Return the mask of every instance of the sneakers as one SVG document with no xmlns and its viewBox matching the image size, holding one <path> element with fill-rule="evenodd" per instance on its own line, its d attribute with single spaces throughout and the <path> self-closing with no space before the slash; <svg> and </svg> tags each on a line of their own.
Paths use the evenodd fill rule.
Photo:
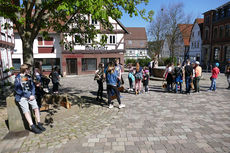
<svg viewBox="0 0 230 153">
<path fill-rule="evenodd" d="M 114 107 L 111 103 L 109 106 L 109 109 L 112 109 Z"/>
<path fill-rule="evenodd" d="M 33 124 L 31 127 L 31 131 L 35 133 L 36 134 L 41 134 L 43 132 L 39 129 Z"/>
<path fill-rule="evenodd" d="M 119 110 L 120 109 L 125 107 L 125 104 L 120 104 L 119 106 Z"/>
<path fill-rule="evenodd" d="M 38 129 L 42 130 L 40 131 L 45 131 L 46 130 L 42 125 L 41 123 L 38 123 L 37 128 L 38 126 Z"/>
</svg>

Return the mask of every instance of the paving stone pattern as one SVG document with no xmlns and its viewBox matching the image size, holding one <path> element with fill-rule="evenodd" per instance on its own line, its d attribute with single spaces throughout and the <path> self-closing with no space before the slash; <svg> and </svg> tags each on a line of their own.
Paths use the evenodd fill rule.
<svg viewBox="0 0 230 153">
<path fill-rule="evenodd" d="M 42 117 L 44 121 L 48 120 L 47 131 L 40 135 L 35 135 L 31 133 L 27 136 L 19 139 L 7 140 L 2 140 L 0 147 L 0 152 L 33 152 L 44 153 L 48 152 L 61 153 L 65 152 L 70 153 L 118 153 L 122 152 L 133 153 L 187 153 L 230 152 L 230 90 L 225 89 L 227 85 L 225 76 L 221 74 L 217 81 L 217 92 L 206 92 L 210 84 L 209 78 L 210 74 L 204 74 L 203 77 L 206 78 L 201 80 L 201 92 L 188 95 L 184 94 L 167 93 L 161 87 L 163 81 L 150 80 L 150 92 L 145 94 L 135 95 L 132 93 L 122 93 L 121 103 L 126 104 L 126 108 L 118 110 L 116 100 L 114 100 L 115 107 L 111 110 L 106 107 L 106 101 L 99 103 L 95 101 L 97 87 L 97 83 L 93 79 L 93 75 L 80 76 L 63 78 L 61 82 L 62 86 L 62 92 L 66 92 L 70 93 L 74 102 L 73 107 L 69 110 L 62 108 L 55 108 L 49 112 L 42 112 Z M 128 83 L 127 79 L 127 74 L 124 74 L 125 82 Z M 79 104 L 79 95 L 83 101 Z M 128 88 L 128 84 L 124 85 Z"/>
</svg>

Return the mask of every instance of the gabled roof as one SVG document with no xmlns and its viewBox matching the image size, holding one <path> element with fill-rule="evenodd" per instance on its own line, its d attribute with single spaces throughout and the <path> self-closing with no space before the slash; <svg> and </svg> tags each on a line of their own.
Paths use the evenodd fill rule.
<svg viewBox="0 0 230 153">
<path fill-rule="evenodd" d="M 195 22 L 199 24 L 204 23 L 204 19 L 202 18 L 198 18 L 194 20 L 196 21 Z"/>
<path fill-rule="evenodd" d="M 190 42 L 189 44 L 190 39 L 189 41 L 191 33 L 193 25 L 194 24 L 178 24 L 179 29 L 182 35 L 183 41 L 184 39 L 184 44 L 185 46 L 189 46 Z"/>
<path fill-rule="evenodd" d="M 127 31 L 128 29 L 129 34 L 125 36 L 126 38 L 126 40 L 147 40 L 147 37 L 146 32 L 144 27 L 126 27 Z"/>
</svg>

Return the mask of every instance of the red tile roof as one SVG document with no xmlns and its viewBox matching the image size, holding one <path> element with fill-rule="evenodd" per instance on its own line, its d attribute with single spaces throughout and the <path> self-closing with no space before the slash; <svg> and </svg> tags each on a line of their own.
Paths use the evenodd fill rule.
<svg viewBox="0 0 230 153">
<path fill-rule="evenodd" d="M 199 24 L 204 23 L 204 19 L 202 18 L 198 18 L 194 21 Z"/>
<path fill-rule="evenodd" d="M 189 41 L 191 40 L 189 40 L 191 33 L 193 25 L 194 24 L 178 24 L 178 26 L 180 30 L 181 34 L 182 32 L 183 41 L 184 39 L 184 44 L 185 46 L 189 46 L 190 42 Z"/>
<path fill-rule="evenodd" d="M 128 34 L 125 36 L 126 38 L 124 39 L 129 40 L 147 40 L 147 37 L 146 32 L 144 27 L 126 27 L 126 28 L 129 33 L 130 34 Z"/>
</svg>

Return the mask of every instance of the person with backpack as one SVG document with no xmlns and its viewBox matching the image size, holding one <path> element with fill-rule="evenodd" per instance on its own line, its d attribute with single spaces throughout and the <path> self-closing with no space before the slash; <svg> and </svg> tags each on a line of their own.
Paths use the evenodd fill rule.
<svg viewBox="0 0 230 153">
<path fill-rule="evenodd" d="M 208 91 L 216 91 L 216 79 L 217 79 L 220 72 L 219 68 L 217 67 L 219 67 L 219 63 L 216 63 L 214 66 L 213 70 L 212 68 L 212 76 L 210 77 L 211 83 L 211 85 Z"/>
<path fill-rule="evenodd" d="M 150 75 L 149 77 L 149 71 L 147 67 L 144 67 L 143 76 L 143 85 L 145 89 L 145 93 L 148 93 L 149 91 L 148 85 L 149 83 L 149 79 Z"/>
<path fill-rule="evenodd" d="M 106 71 L 106 80 L 107 86 L 108 100 L 109 108 L 112 109 L 113 107 L 113 103 L 111 101 L 112 92 L 114 91 L 117 96 L 116 95 L 117 99 L 117 100 L 119 104 L 119 109 L 125 107 L 125 105 L 123 104 L 121 104 L 120 96 L 120 92 L 118 90 L 117 85 L 118 79 L 121 79 L 117 76 L 119 76 L 117 70 L 116 72 L 114 63 L 109 63 Z"/>
<path fill-rule="evenodd" d="M 133 67 L 131 63 L 129 66 L 129 71 L 128 75 L 129 85 L 130 86 L 129 91 L 133 91 L 133 83 L 135 80 L 134 74 L 133 71 Z"/>
<path fill-rule="evenodd" d="M 185 73 L 185 77 L 186 87 L 186 94 L 190 94 L 191 87 L 191 83 L 193 76 L 193 68 L 190 64 L 190 60 L 188 58 L 186 61 L 186 65 L 184 69 Z"/>
<path fill-rule="evenodd" d="M 143 78 L 143 73 L 142 69 L 137 61 L 136 65 L 135 76 L 134 74 L 135 78 L 135 92 L 136 96 L 138 94 L 140 94 L 141 90 L 141 81 Z"/>
<path fill-rule="evenodd" d="M 182 93 L 182 89 L 183 77 L 183 73 L 180 63 L 178 62 L 176 67 L 174 69 L 175 83 L 175 93 L 179 92 L 178 91 L 178 83 L 180 87 L 180 93 Z"/>
<path fill-rule="evenodd" d="M 100 63 L 98 67 L 98 70 L 96 70 L 94 80 L 97 80 L 98 85 L 98 89 L 97 96 L 96 100 L 99 101 L 99 97 L 100 95 L 100 100 L 104 100 L 102 99 L 103 93 L 103 89 L 104 75 L 104 63 Z"/>
<path fill-rule="evenodd" d="M 60 80 L 58 71 L 58 67 L 55 67 L 50 74 L 49 77 L 52 81 L 53 85 L 53 93 L 58 93 L 59 81 Z"/>
</svg>

